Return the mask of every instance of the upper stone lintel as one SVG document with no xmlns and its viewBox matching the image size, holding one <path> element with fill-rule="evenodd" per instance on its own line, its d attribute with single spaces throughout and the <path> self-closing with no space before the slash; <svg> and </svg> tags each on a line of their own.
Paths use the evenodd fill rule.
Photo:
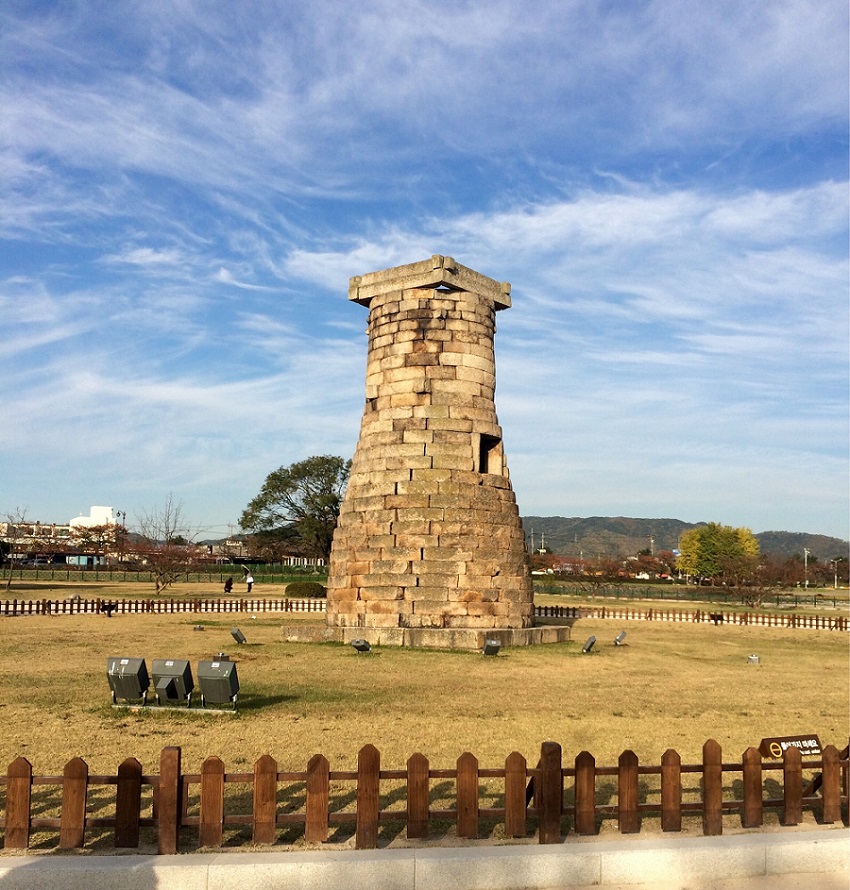
<svg viewBox="0 0 850 890">
<path fill-rule="evenodd" d="M 444 286 L 456 290 L 475 293 L 492 298 L 496 310 L 511 307 L 510 284 L 506 282 L 498 282 L 456 262 L 451 256 L 433 255 L 430 259 L 350 278 L 349 299 L 368 307 L 373 297 L 390 292 L 417 288 L 432 289 Z"/>
</svg>

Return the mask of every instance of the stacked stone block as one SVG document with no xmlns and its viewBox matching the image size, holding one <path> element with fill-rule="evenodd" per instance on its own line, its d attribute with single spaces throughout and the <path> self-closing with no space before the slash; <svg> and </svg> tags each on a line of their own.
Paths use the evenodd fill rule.
<svg viewBox="0 0 850 890">
<path fill-rule="evenodd" d="M 351 279 L 349 298 L 369 308 L 366 398 L 360 436 L 330 558 L 327 619 L 330 627 L 467 629 L 526 628 L 532 625 L 532 592 L 524 536 L 502 446 L 502 433 L 494 407 L 495 371 L 493 344 L 496 311 L 510 307 L 510 288 L 439 255 L 427 260 Z"/>
</svg>

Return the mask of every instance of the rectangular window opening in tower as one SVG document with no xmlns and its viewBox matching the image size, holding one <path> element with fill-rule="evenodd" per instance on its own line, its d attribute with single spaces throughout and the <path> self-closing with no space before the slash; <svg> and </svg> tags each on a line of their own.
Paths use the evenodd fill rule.
<svg viewBox="0 0 850 890">
<path fill-rule="evenodd" d="M 497 437 L 482 434 L 480 437 L 479 464 L 478 469 L 479 473 L 502 475 L 502 462 L 501 439 Z"/>
</svg>

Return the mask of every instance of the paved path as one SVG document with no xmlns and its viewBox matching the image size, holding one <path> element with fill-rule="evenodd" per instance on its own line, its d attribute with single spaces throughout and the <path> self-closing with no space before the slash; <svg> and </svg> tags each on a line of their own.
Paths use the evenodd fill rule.
<svg viewBox="0 0 850 890">
<path fill-rule="evenodd" d="M 88 854 L 0 856 L 0 890 L 269 890 L 286 887 L 295 890 L 510 890 L 672 890 L 848 890 L 850 886 L 850 830 L 839 828 L 702 838 L 636 839 L 611 841 L 589 840 L 576 843 L 449 848 L 409 848 L 362 851 L 326 849 L 296 852 L 251 852 L 193 853 L 173 856 Z"/>
<path fill-rule="evenodd" d="M 650 884 L 631 884 L 605 885 L 604 890 L 848 890 L 850 886 L 850 872 L 836 872 L 834 873 L 804 873 L 789 875 L 777 875 L 757 876 L 720 880 L 710 880 L 706 882 L 680 881 L 665 882 Z"/>
</svg>

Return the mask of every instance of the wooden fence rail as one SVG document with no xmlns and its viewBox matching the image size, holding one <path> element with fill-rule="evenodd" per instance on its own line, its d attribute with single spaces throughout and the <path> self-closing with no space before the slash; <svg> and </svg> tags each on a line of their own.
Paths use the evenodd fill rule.
<svg viewBox="0 0 850 890">
<path fill-rule="evenodd" d="M 199 847 L 222 847 L 226 829 L 250 829 L 251 844 L 276 844 L 279 829 L 295 827 L 309 845 L 327 842 L 332 824 L 350 823 L 358 849 L 377 848 L 381 822 L 405 824 L 408 838 L 425 838 L 434 823 L 450 822 L 461 840 L 480 837 L 483 821 L 503 823 L 506 837 L 521 839 L 536 831 L 539 844 L 559 843 L 565 832 L 594 836 L 604 818 L 615 818 L 620 833 L 639 833 L 643 818 L 658 815 L 663 831 L 681 831 L 683 814 L 701 816 L 704 835 L 721 835 L 724 816 L 737 814 L 744 828 L 762 827 L 766 808 L 777 811 L 782 826 L 798 825 L 807 811 L 826 824 L 848 819 L 848 753 L 826 745 L 820 759 L 803 761 L 799 748 L 788 747 L 781 762 L 763 762 L 758 749 L 747 748 L 740 763 L 723 763 L 720 744 L 711 739 L 704 744 L 701 764 L 683 765 L 677 752 L 668 749 L 658 765 L 641 765 L 634 751 L 624 751 L 615 767 L 598 767 L 590 752 L 580 752 L 571 766 L 564 766 L 560 744 L 544 742 L 538 764 L 531 769 L 522 755 L 513 751 L 500 768 L 482 768 L 473 753 L 462 753 L 453 769 L 433 769 L 423 754 L 412 754 L 403 770 L 382 770 L 379 751 L 371 744 L 360 749 L 356 771 L 333 771 L 324 755 L 314 755 L 303 772 L 280 771 L 271 755 L 259 757 L 252 772 L 228 773 L 220 757 L 205 759 L 199 774 L 183 773 L 180 747 L 168 747 L 161 751 L 159 775 L 144 775 L 139 761 L 129 757 L 119 767 L 117 776 L 92 776 L 82 758 L 71 759 L 60 776 L 33 777 L 31 764 L 21 756 L 11 763 L 0 785 L 5 787 L 4 819 L 0 820 L 5 850 L 27 850 L 33 831 L 58 830 L 58 849 L 82 848 L 89 830 L 111 828 L 115 847 L 138 848 L 141 828 L 154 828 L 158 852 L 171 855 L 189 844 L 188 833 Z M 33 785 L 59 788 L 59 817 L 34 816 L 57 803 L 38 804 Z M 98 786 L 116 786 L 108 803 L 90 792 Z M 228 785 L 246 786 L 242 795 L 227 794 Z"/>
<path fill-rule="evenodd" d="M 194 598 L 184 599 L 87 599 L 74 597 L 64 600 L 0 600 L 0 616 L 97 614 L 242 613 L 296 612 L 325 613 L 327 601 L 323 598 L 305 599 Z M 564 620 L 597 619 L 680 622 L 850 631 L 850 619 L 842 615 L 765 614 L 760 612 L 721 612 L 700 610 L 686 611 L 675 609 L 638 609 L 625 607 L 589 606 L 559 606 L 535 606 L 534 617 Z"/>
</svg>

